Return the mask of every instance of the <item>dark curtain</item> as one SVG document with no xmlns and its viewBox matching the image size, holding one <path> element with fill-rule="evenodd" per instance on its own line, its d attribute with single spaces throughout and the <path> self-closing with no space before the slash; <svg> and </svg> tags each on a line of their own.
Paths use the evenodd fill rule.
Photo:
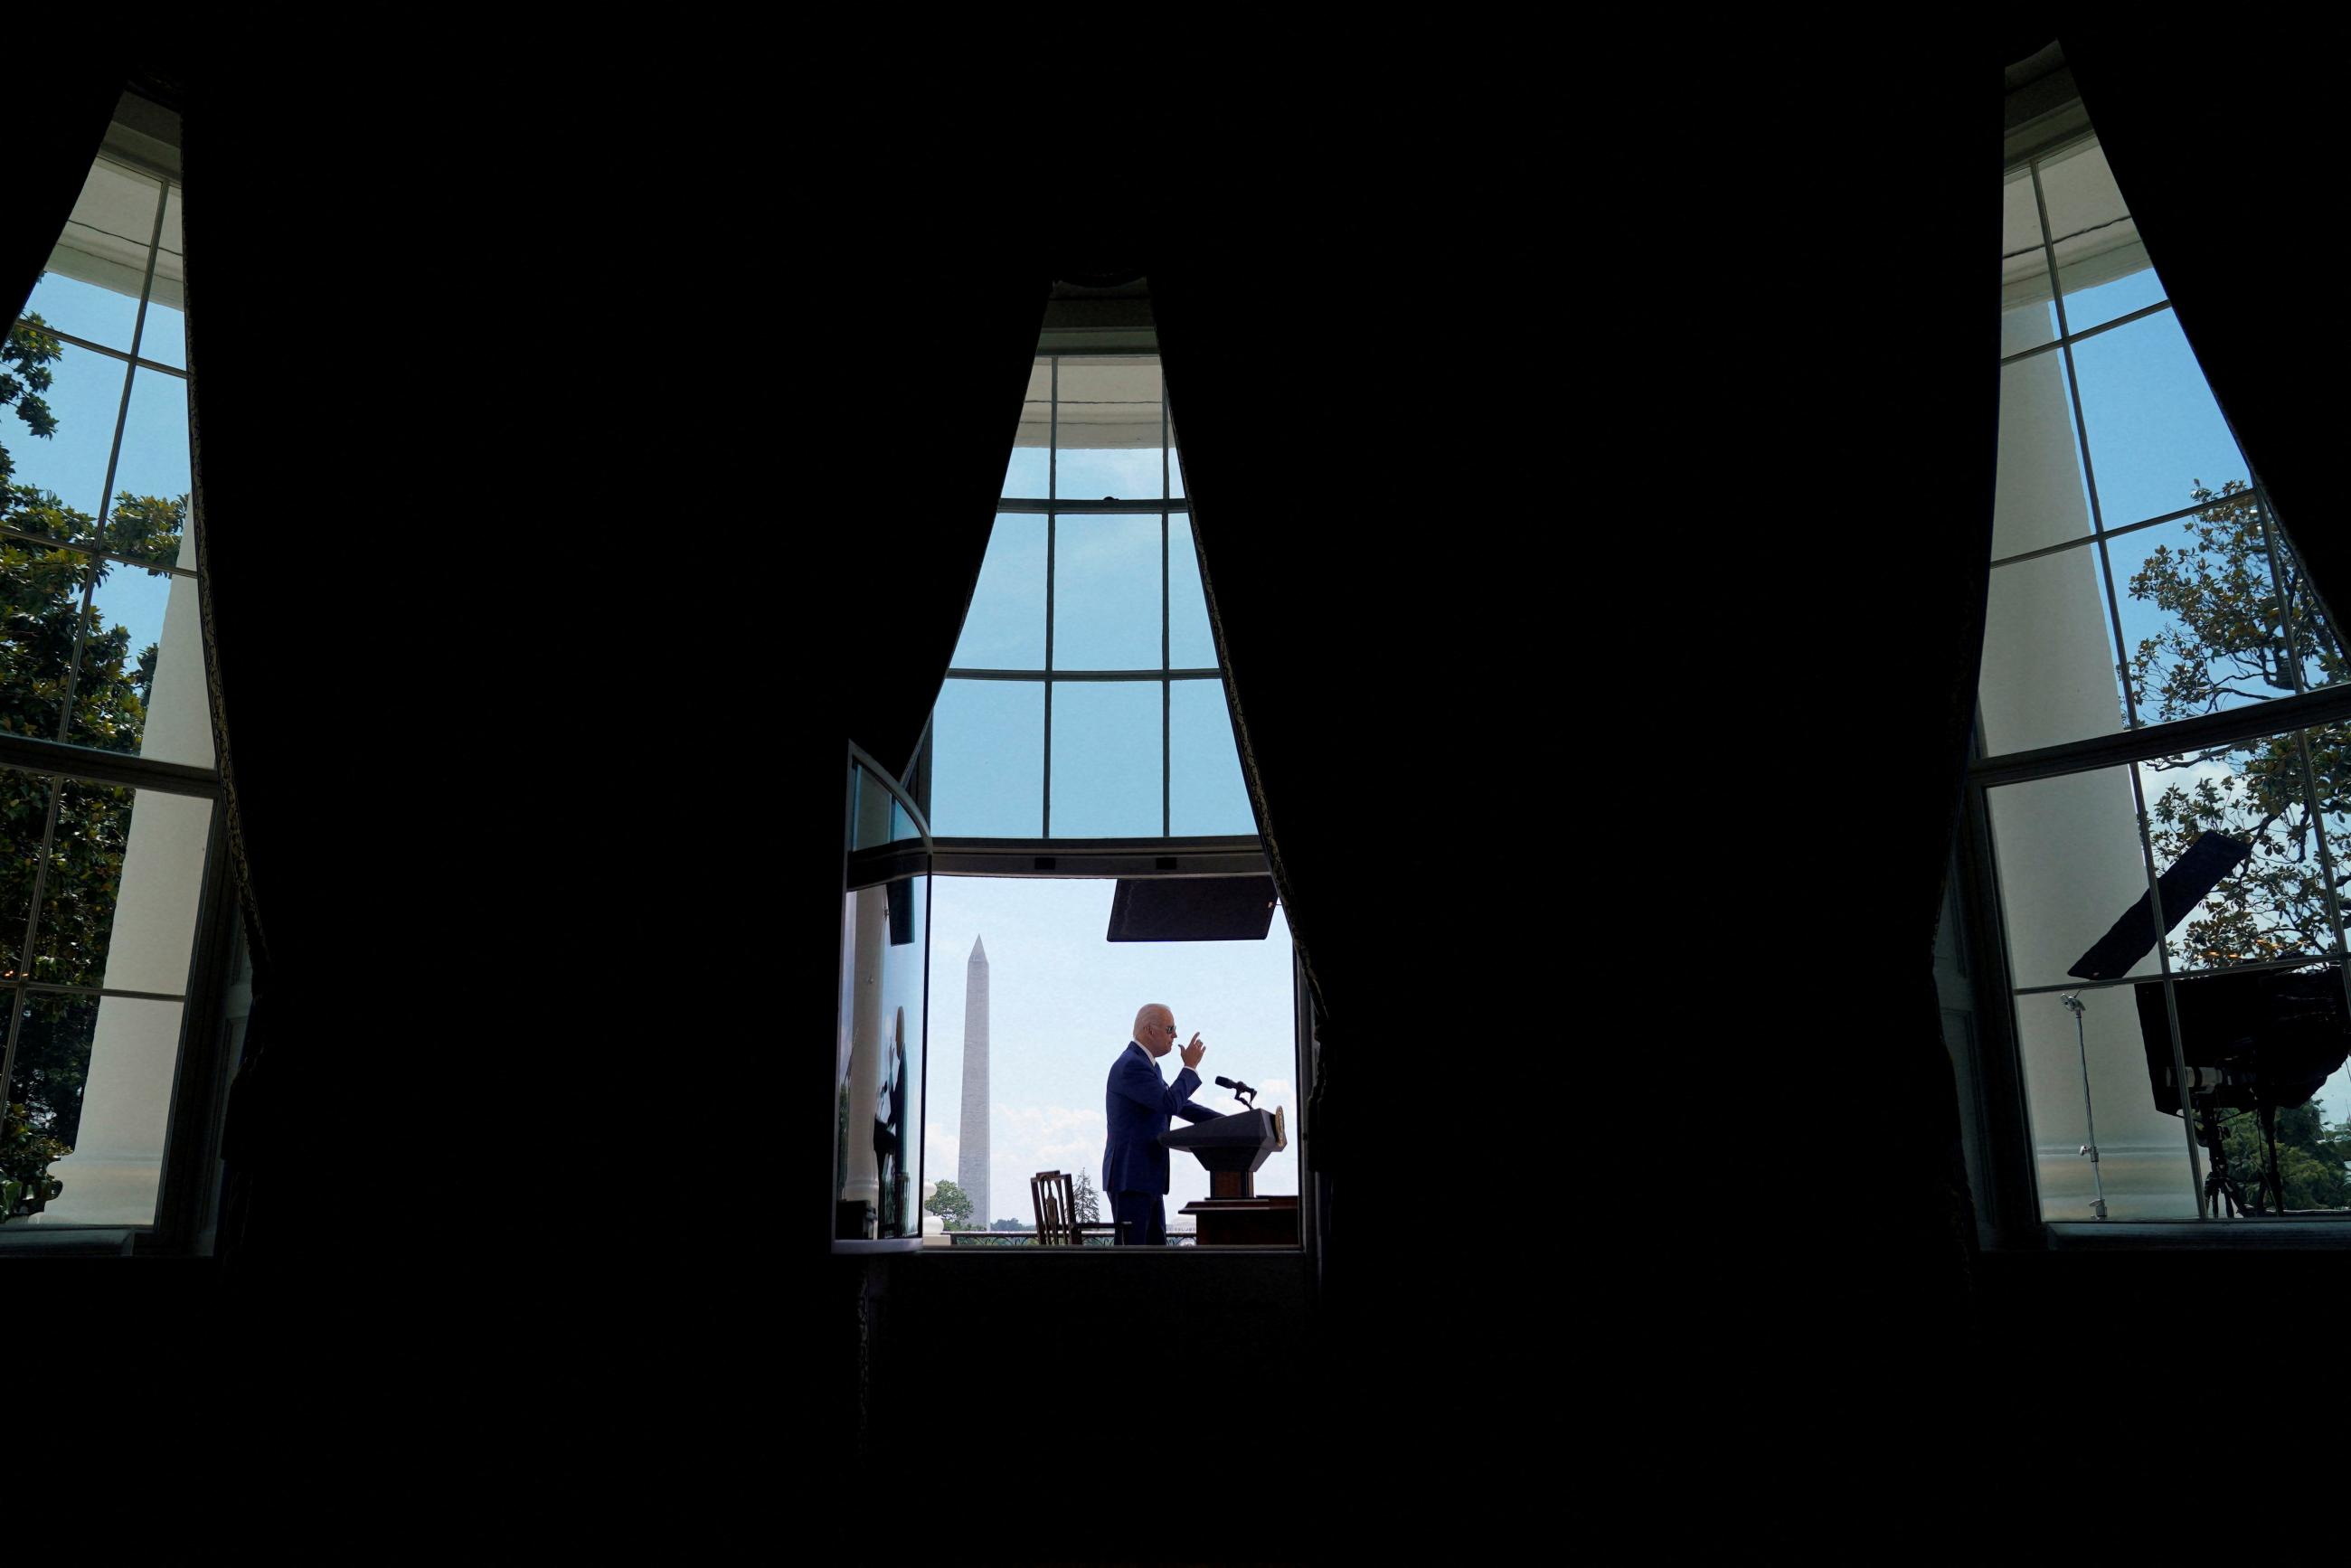
<svg viewBox="0 0 2351 1568">
<path fill-rule="evenodd" d="M 1554 125 L 1539 116 L 1368 138 L 1231 226 L 1246 244 L 1165 259 L 1150 274 L 1168 390 L 1250 779 L 1325 1026 L 1307 1160 L 1348 1218 L 1327 1259 L 1317 1416 L 1328 1439 L 1327 1519 L 1375 1475 L 1396 1521 L 1546 1484 L 1515 1434 L 1553 1415 L 1642 1453 L 1735 1444 L 1756 1477 L 1793 1462 L 1785 1427 L 1823 1434 L 1815 1459 L 1877 1480 L 1949 1426 L 1970 1364 L 1971 1231 L 1930 962 L 1980 653 L 1996 435 L 1999 80 L 1991 53 L 1835 73 L 1836 122 L 1869 131 L 1819 140 L 1800 82 L 1821 66 L 1775 43 L 1750 62 L 1579 99 L 1578 125 L 1636 111 L 1644 135 L 1551 160 Z"/>
<path fill-rule="evenodd" d="M 2325 515 L 2334 502 L 2325 473 L 2340 437 L 2327 387 L 2344 339 L 2342 325 L 2304 282 L 2336 243 L 2329 195 L 2342 135 L 2337 106 L 2341 28 L 2279 16 L 2235 19 L 2218 36 L 2120 27 L 2065 32 L 2059 40 L 2103 149 L 2195 355 L 2249 463 L 2264 484 L 2325 601 L 2340 607 L 2351 597 L 2351 543 Z M 2213 73 L 2232 67 L 2259 76 L 2257 93 L 2222 85 Z"/>
<path fill-rule="evenodd" d="M 0 189 L 7 192 L 11 223 L 0 241 L 0 313 L 13 321 L 32 291 L 73 208 L 131 71 L 128 52 L 116 48 L 45 63 L 40 69 L 22 73 L 23 80 L 12 89 L 14 127 L 0 155 Z"/>
<path fill-rule="evenodd" d="M 911 762 L 947 668 L 984 557 L 1050 290 L 1048 267 L 1016 258 L 955 268 L 863 263 L 840 286 L 904 302 L 904 316 L 887 309 L 825 332 L 821 353 L 840 394 L 812 406 L 807 440 L 824 461 L 813 502 L 819 515 L 838 514 L 855 572 L 853 598 L 839 608 L 841 641 L 821 659 L 835 674 L 841 707 L 837 727 L 886 768 L 902 774 Z"/>
<path fill-rule="evenodd" d="M 193 74 L 186 119 L 190 309 L 211 653 L 258 975 L 253 1039 L 231 1097 L 229 1260 L 253 1450 L 297 1471 L 361 1465 L 302 1439 L 329 1406 L 388 1477 L 577 1486 L 596 1476 L 738 1490 L 755 1461 L 661 1435 L 736 1429 L 735 1394 L 807 1351 L 831 1366 L 851 1343 L 812 1300 L 822 1259 L 760 1239 L 822 1235 L 784 1207 L 830 1164 L 830 1148 L 781 1129 L 823 1054 L 777 1049 L 833 1031 L 845 742 L 901 768 L 914 750 L 977 574 L 1049 280 L 971 231 L 942 240 L 919 214 L 869 214 L 860 162 L 782 182 L 747 225 L 735 163 L 778 122 L 726 93 L 588 68 L 541 85 L 511 59 L 312 75 L 213 64 Z"/>
<path fill-rule="evenodd" d="M 1251 778 L 1326 1025 L 1311 1168 L 1347 1194 L 1311 1381 L 1298 1399 L 1322 1520 L 1366 1495 L 1475 1531 L 1460 1500 L 1543 1496 L 1560 1424 L 1683 1470 L 1894 1481 L 1970 1399 L 1969 1264 L 1928 959 L 1979 643 L 1994 444 L 1997 78 L 1973 41 L 1942 57 L 1745 40 L 1733 65 L 1593 80 L 1552 107 L 1265 129 L 1256 147 L 1193 146 L 1185 241 L 1150 257 L 1153 305 Z M 852 737 L 894 768 L 911 752 L 974 580 L 1047 274 L 999 262 L 991 224 L 940 221 L 914 160 L 866 149 L 781 183 L 771 233 L 712 241 L 728 158 L 773 129 L 621 72 L 526 89 L 527 71 L 435 61 L 428 73 L 200 77 L 187 110 L 189 282 L 214 664 L 267 976 L 265 1062 L 240 1084 L 250 1312 L 281 1463 L 321 1418 L 449 1434 L 447 1449 L 384 1440 L 390 1475 L 465 1487 L 509 1454 L 534 1478 L 658 1477 L 741 1496 L 755 1467 L 653 1434 L 727 1427 L 747 1389 L 787 1390 L 837 1323 L 791 1314 L 820 1267 L 767 1242 L 764 1201 L 820 1159 L 776 1132 L 804 1087 L 774 1042 L 831 1035 L 838 959 L 838 844 L 840 745 Z M 2325 585 L 2297 436 L 2207 341 L 2231 290 L 2179 269 L 2126 112 L 2101 133 L 2222 402 Z M 890 418 L 914 380 L 949 386 L 957 417 Z M 2079 71 L 2095 116 L 2119 97 L 2090 51 Z M 1313 145 L 1346 155 L 1268 164 L 1263 149 Z M 725 845 L 676 844 L 681 813 Z"/>
</svg>

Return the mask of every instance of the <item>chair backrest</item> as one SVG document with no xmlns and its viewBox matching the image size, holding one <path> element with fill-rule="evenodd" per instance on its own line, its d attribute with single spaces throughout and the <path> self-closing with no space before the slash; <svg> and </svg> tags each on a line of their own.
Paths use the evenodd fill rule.
<svg viewBox="0 0 2351 1568">
<path fill-rule="evenodd" d="M 1079 1234 L 1074 1228 L 1074 1196 L 1071 1176 L 1056 1170 L 1037 1173 L 1031 1179 L 1032 1202 L 1037 1222 L 1038 1246 L 1081 1245 Z"/>
</svg>

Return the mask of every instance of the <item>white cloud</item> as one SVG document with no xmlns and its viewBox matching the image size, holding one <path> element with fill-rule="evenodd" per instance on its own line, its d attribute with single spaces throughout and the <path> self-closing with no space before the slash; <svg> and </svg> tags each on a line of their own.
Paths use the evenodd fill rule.
<svg viewBox="0 0 2351 1568">
<path fill-rule="evenodd" d="M 1007 1107 L 996 1119 L 998 1169 L 1008 1164 L 1022 1173 L 1022 1181 L 1038 1170 L 1085 1166 L 1099 1160 L 1106 1140 L 1106 1120 L 1102 1111 L 1060 1106 Z"/>
<path fill-rule="evenodd" d="M 1029 1182 L 1036 1172 L 1050 1169 L 1090 1173 L 1097 1180 L 1106 1136 L 1106 1121 L 1102 1110 L 1049 1104 L 998 1106 L 991 1120 L 991 1218 L 1016 1218 L 1027 1221 L 1032 1218 Z"/>
<path fill-rule="evenodd" d="M 1107 1131 L 1104 1112 L 1101 1109 L 1058 1106 L 1020 1106 L 1001 1108 L 995 1113 L 992 1126 L 1015 1137 L 1023 1137 L 1034 1140 L 1084 1130 L 1099 1135 Z"/>
</svg>

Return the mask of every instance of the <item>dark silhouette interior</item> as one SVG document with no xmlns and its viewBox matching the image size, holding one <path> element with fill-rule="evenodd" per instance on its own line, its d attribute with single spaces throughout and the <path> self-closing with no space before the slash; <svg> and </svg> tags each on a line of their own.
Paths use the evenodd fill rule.
<svg viewBox="0 0 2351 1568">
<path fill-rule="evenodd" d="M 2014 1522 L 2081 1458 L 2053 1399 L 2108 1431 L 2174 1393 L 2184 1331 L 2221 1301 L 2331 1312 L 2340 1253 L 1979 1249 L 1929 969 L 1974 698 L 1992 501 L 2001 70 L 2049 38 L 1961 27 L 1909 47 L 1779 37 L 1568 66 L 1538 93 L 1459 80 L 1430 101 L 1330 88 L 1296 118 L 1189 119 L 1154 182 L 1165 215 L 1084 256 L 1019 229 L 944 157 L 987 139 L 904 84 L 857 117 L 783 106 L 682 47 L 674 66 L 392 45 L 301 66 L 229 49 L 61 60 L 23 85 L 0 285 L 28 291 L 126 78 L 183 115 L 191 340 L 214 659 L 262 973 L 227 1133 L 232 1213 L 219 1257 L 11 1260 L 15 1374 L 57 1422 L 55 1464 L 123 1429 L 190 1529 L 261 1536 L 322 1499 L 365 1499 L 371 1537 L 468 1515 L 528 1532 L 758 1545 L 841 1561 L 1342 1560 L 1366 1545 L 1468 1562 L 1661 1494 L 1655 1543 L 1866 1541 L 1865 1518 Z M 1146 276 L 1213 601 L 1281 893 L 1323 1020 L 1304 1151 L 1322 1243 L 1310 1257 L 829 1256 L 824 1057 L 838 981 L 842 747 L 911 758 L 974 580 L 1050 287 Z M 2333 351 L 2310 295 L 2332 51 L 2241 13 L 2196 32 L 2066 35 L 2064 54 L 2211 387 L 2325 595 L 2351 598 L 2351 546 L 2329 520 L 2327 402 L 2304 393 Z M 2259 69 L 2262 103 L 2180 86 L 2216 57 Z M 917 375 L 931 418 L 882 417 Z"/>
</svg>

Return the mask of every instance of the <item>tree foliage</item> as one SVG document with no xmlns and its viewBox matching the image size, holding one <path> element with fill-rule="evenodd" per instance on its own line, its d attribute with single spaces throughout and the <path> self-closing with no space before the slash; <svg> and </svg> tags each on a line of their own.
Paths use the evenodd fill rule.
<svg viewBox="0 0 2351 1568">
<path fill-rule="evenodd" d="M 2244 480 L 2230 480 L 2216 492 L 2197 481 L 2189 498 L 2202 506 L 2179 541 L 2158 546 L 2127 581 L 2128 595 L 2164 612 L 2164 625 L 2133 650 L 2127 664 L 2144 723 L 2176 721 L 2343 680 L 2351 670 L 2295 559 Z M 2252 845 L 2252 859 L 2226 880 L 2171 941 L 2171 961 L 2180 968 L 2206 968 L 2334 949 L 2318 824 L 2351 842 L 2351 726 L 2199 749 L 2147 764 L 2153 773 L 2177 773 L 2148 802 L 2152 844 L 2159 865 L 2175 861 L 2202 831 L 2220 831 Z"/>
<path fill-rule="evenodd" d="M 53 373 L 47 367 L 62 357 L 63 346 L 37 312 L 18 319 L 0 343 L 0 411 L 13 409 L 33 435 L 44 438 L 53 435 L 56 426 L 54 416 L 42 395 L 52 386 Z M 5 444 L 0 444 L 0 484 L 12 479 L 15 467 Z"/>
<path fill-rule="evenodd" d="M 943 1179 L 937 1182 L 934 1196 L 923 1206 L 927 1211 L 939 1216 L 950 1229 L 971 1228 L 974 1205 L 970 1197 L 955 1181 Z"/>
<path fill-rule="evenodd" d="M 54 493 L 14 480 L 15 461 L 0 443 L 0 732 L 130 753 L 140 747 L 159 649 L 132 649 L 130 632 L 84 602 L 119 570 L 161 574 L 177 559 L 188 499 L 120 494 L 103 520 L 68 506 Z M 95 988 L 102 983 L 132 808 L 131 790 L 0 769 L 0 968 L 5 979 Z M 68 1145 L 76 1136 L 97 1006 L 95 998 L 11 992 L 20 1019 L 11 1097 L 24 1103 L 28 1125 Z M 0 402 L 35 439 L 54 436 L 58 423 L 42 397 L 63 348 L 37 313 L 12 327 L 0 355 Z M 47 864 L 39 851 L 53 807 L 57 817 Z M 37 889 L 38 923 L 29 953 L 24 943 Z M 99 559 L 94 550 L 136 559 L 137 567 Z"/>
<path fill-rule="evenodd" d="M 47 1175 L 47 1165 L 71 1152 L 68 1145 L 34 1126 L 26 1105 L 0 1103 L 0 1223 L 16 1216 L 20 1207 L 26 1213 L 34 1212 L 62 1191 L 62 1182 Z"/>
<path fill-rule="evenodd" d="M 2175 969 L 2208 969 L 2335 949 L 2326 855 L 2351 845 L 2351 727 L 2336 726 L 2198 750 L 2148 763 L 2150 772 L 2176 774 L 2148 802 L 2151 843 L 2159 866 L 2174 862 L 2203 831 L 2220 831 L 2252 846 L 2251 860 L 2222 882 L 2168 943 Z M 2199 507 L 2177 541 L 2157 546 L 2126 584 L 2129 596 L 2163 612 L 2161 630 L 2140 641 L 2126 663 L 2143 723 L 2171 722 L 2341 682 L 2351 675 L 2337 636 L 2288 543 L 2245 480 L 2230 480 L 2214 491 L 2199 479 L 2189 496 Z M 2327 1126 L 2316 1103 L 2278 1112 L 2279 1170 L 2288 1209 L 2351 1207 L 2351 1121 Z M 2250 1111 L 2225 1119 L 2222 1142 L 2234 1175 L 2251 1193 L 2266 1159 L 2256 1117 Z"/>
<path fill-rule="evenodd" d="M 2345 1164 L 2351 1161 L 2351 1120 L 2327 1125 L 2314 1103 L 2277 1112 L 2278 1166 L 2286 1209 L 2337 1208 L 2351 1206 L 2351 1176 L 2346 1176 Z M 2232 1175 L 2251 1199 L 2267 1163 L 2257 1114 L 2248 1110 L 2222 1119 L 2222 1144 Z"/>
<path fill-rule="evenodd" d="M 1086 1223 L 1101 1223 L 1099 1195 L 1088 1172 L 1081 1169 L 1074 1175 L 1072 1195 L 1073 1219 Z"/>
</svg>

